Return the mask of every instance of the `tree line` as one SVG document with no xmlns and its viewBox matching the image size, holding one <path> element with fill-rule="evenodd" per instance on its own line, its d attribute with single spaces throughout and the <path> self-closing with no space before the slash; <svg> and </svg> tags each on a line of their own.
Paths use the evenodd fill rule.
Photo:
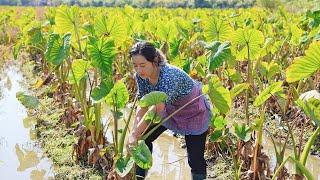
<svg viewBox="0 0 320 180">
<path fill-rule="evenodd" d="M 149 8 L 156 7 L 179 8 L 177 7 L 186 8 L 239 8 L 243 7 L 245 8 L 253 6 L 256 2 L 256 0 L 197 0 L 178 0 L 180 1 L 172 0 L 0 0 L 0 5 L 24 6 L 58 6 L 62 4 L 71 5 L 76 5 L 85 7 L 88 6 L 101 6 L 112 7 L 116 6 L 118 7 L 122 7 L 126 5 L 130 5 L 134 7 Z"/>
</svg>

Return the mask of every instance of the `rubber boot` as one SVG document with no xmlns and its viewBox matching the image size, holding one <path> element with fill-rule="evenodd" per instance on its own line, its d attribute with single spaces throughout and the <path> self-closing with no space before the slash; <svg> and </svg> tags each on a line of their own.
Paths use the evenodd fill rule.
<svg viewBox="0 0 320 180">
<path fill-rule="evenodd" d="M 136 179 L 139 180 L 144 180 L 148 171 L 143 169 L 139 167 L 136 167 Z"/>
<path fill-rule="evenodd" d="M 146 179 L 142 176 L 136 175 L 136 180 L 143 180 Z"/>
<path fill-rule="evenodd" d="M 206 175 L 204 174 L 198 174 L 192 173 L 192 180 L 205 180 L 206 179 Z"/>
</svg>

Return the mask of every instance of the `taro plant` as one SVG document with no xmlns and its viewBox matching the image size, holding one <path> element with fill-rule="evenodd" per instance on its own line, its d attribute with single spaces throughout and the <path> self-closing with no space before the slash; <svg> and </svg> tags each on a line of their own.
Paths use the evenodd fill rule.
<svg viewBox="0 0 320 180">
<path fill-rule="evenodd" d="M 315 93 L 314 97 L 310 97 L 303 99 L 304 100 L 299 99 L 296 101 L 297 105 L 304 111 L 307 116 L 311 118 L 311 119 L 314 123 L 316 127 L 316 129 L 307 142 L 301 155 L 300 158 L 301 163 L 304 165 L 306 164 L 306 161 L 310 151 L 311 147 L 314 143 L 316 139 L 320 132 L 320 126 L 319 128 L 320 122 L 320 100 L 319 95 L 320 95 L 317 91 L 317 93 Z M 318 98 L 313 98 L 316 96 Z"/>
<path fill-rule="evenodd" d="M 66 68 L 66 65 L 65 60 L 69 58 L 69 54 L 71 43 L 71 35 L 72 34 L 68 33 L 63 36 L 58 35 L 60 34 L 52 33 L 49 37 L 46 50 L 45 53 L 45 57 L 46 61 L 48 61 L 51 66 L 52 70 L 50 71 L 54 72 L 59 82 L 59 88 L 58 90 L 60 95 L 62 108 L 66 107 L 65 106 L 66 101 L 64 96 L 63 96 L 66 92 L 67 88 L 66 87 L 67 76 L 68 72 L 68 68 Z"/>
<path fill-rule="evenodd" d="M 213 142 L 219 142 L 221 147 L 225 147 L 230 154 L 233 160 L 234 174 L 235 179 L 242 179 L 242 169 L 250 168 L 253 172 L 259 170 L 251 167 L 258 166 L 257 161 L 257 156 L 261 154 L 261 148 L 259 145 L 259 141 L 261 145 L 262 137 L 262 124 L 264 116 L 264 113 L 262 113 L 260 119 L 254 122 L 253 122 L 251 126 L 237 122 L 228 125 L 227 123 L 228 121 L 226 115 L 228 112 L 232 101 L 243 92 L 247 90 L 251 86 L 247 83 L 239 84 L 233 87 L 230 92 L 223 87 L 217 76 L 213 76 L 209 82 L 208 90 L 209 92 L 209 96 L 214 105 L 216 110 L 211 122 L 211 125 L 214 130 L 210 135 L 210 140 Z M 256 148 L 257 147 L 254 151 L 250 152 L 251 142 L 250 142 L 253 131 L 258 131 L 259 133 L 256 144 Z M 261 103 L 263 98 L 258 95 L 257 102 Z M 251 161 L 249 157 L 251 154 L 251 152 L 254 157 L 255 161 Z M 261 112 L 265 112 L 262 109 Z M 259 162 L 259 166 L 262 162 Z M 265 170 L 264 168 L 261 172 Z M 263 93 L 266 95 L 267 93 Z"/>
<path fill-rule="evenodd" d="M 112 107 L 111 111 L 113 115 L 113 141 L 114 163 L 113 167 L 120 176 L 123 177 L 129 173 L 131 169 L 131 168 L 126 168 L 126 164 L 127 166 L 132 167 L 133 163 L 132 159 L 125 159 L 124 156 L 123 152 L 124 148 L 124 144 L 126 135 L 133 111 L 134 111 L 136 102 L 136 98 L 134 101 L 133 107 L 131 109 L 127 120 L 125 120 L 125 125 L 124 129 L 120 129 L 118 125 L 119 119 L 123 119 L 123 115 L 121 111 L 127 104 L 129 100 L 129 94 L 127 89 L 123 81 L 118 81 L 114 86 L 106 97 L 106 103 L 111 107 Z M 119 140 L 118 136 L 119 132 L 121 132 L 121 136 Z M 112 177 L 114 174 L 110 173 L 108 177 Z"/>
<path fill-rule="evenodd" d="M 110 31 L 115 29 L 107 29 L 107 22 L 103 19 L 95 24 L 97 26 L 85 25 L 82 30 L 80 25 L 79 12 L 77 7 L 68 8 L 63 6 L 57 10 L 55 18 L 55 30 L 61 33 L 68 32 L 74 37 L 71 41 L 71 45 L 73 48 L 72 55 L 67 60 L 67 73 L 69 82 L 72 84 L 72 93 L 78 101 L 84 116 L 83 127 L 84 125 L 84 130 L 81 134 L 78 142 L 76 146 L 76 151 L 79 157 L 87 154 L 88 150 L 90 149 L 98 153 L 101 149 L 100 145 L 104 146 L 105 142 L 103 131 L 101 112 L 102 107 L 101 103 L 105 100 L 110 103 L 107 96 L 113 87 L 113 77 L 112 79 L 113 70 L 112 66 L 113 60 L 116 56 L 115 45 L 113 37 L 110 37 Z M 81 36 L 86 32 L 89 36 Z M 117 88 L 121 85 L 118 85 L 113 88 Z M 108 37 L 104 35 L 108 33 Z M 90 141 L 86 140 L 90 137 Z"/>
<path fill-rule="evenodd" d="M 259 57 L 260 52 L 261 48 L 260 45 L 264 43 L 264 38 L 263 34 L 259 30 L 251 29 L 245 28 L 247 29 L 238 28 L 240 29 L 237 29 L 234 35 L 234 39 L 233 41 L 238 47 L 239 52 L 237 54 L 237 59 L 240 60 L 246 59 L 247 61 L 246 83 L 250 85 L 251 88 L 250 88 L 246 90 L 245 103 L 245 109 L 246 123 L 249 124 L 249 106 L 250 94 L 254 94 L 249 91 L 254 87 L 253 74 L 253 65 L 254 65 L 253 61 Z"/>
<path fill-rule="evenodd" d="M 222 43 L 218 41 L 213 41 L 213 42 L 209 44 L 205 44 L 205 47 L 208 51 L 208 68 L 209 72 L 212 72 L 223 64 L 224 61 L 232 60 L 233 58 L 230 47 L 231 45 L 229 41 Z M 219 73 L 217 74 L 220 75 Z M 216 71 L 218 72 L 220 71 Z"/>
<path fill-rule="evenodd" d="M 132 169 L 133 165 L 132 161 L 136 163 L 140 167 L 144 169 L 149 169 L 152 165 L 152 156 L 150 151 L 144 141 L 149 135 L 145 135 L 138 141 L 137 145 L 131 148 L 132 149 L 127 149 L 127 153 L 126 157 L 123 153 L 123 147 L 124 143 L 125 133 L 123 133 L 121 139 L 119 149 L 120 156 L 116 163 L 116 169 L 115 167 L 116 172 L 121 176 L 119 177 L 124 177 L 128 172 L 128 171 Z M 148 126 L 146 130 L 153 124 L 159 124 L 161 117 L 153 111 L 153 107 L 158 104 L 163 102 L 167 99 L 167 95 L 162 92 L 155 91 L 149 93 L 142 97 L 139 102 L 139 106 L 144 108 L 148 108 L 148 110 L 144 116 L 142 120 L 148 122 Z M 127 120 L 124 131 L 127 131 L 130 119 Z M 130 118 L 132 113 L 133 108 L 130 113 L 129 118 Z"/>
<path fill-rule="evenodd" d="M 255 151 L 257 152 L 254 157 L 255 165 L 256 169 L 256 162 L 258 157 L 256 156 L 260 150 L 262 141 L 263 130 L 270 134 L 271 139 L 274 147 L 276 158 L 276 163 L 277 161 L 276 167 L 280 166 L 284 159 L 284 154 L 287 147 L 287 142 L 288 144 L 289 137 L 293 137 L 293 127 L 289 124 L 287 119 L 286 114 L 288 110 L 287 106 L 288 107 L 292 100 L 292 93 L 293 89 L 289 88 L 287 94 L 284 94 L 284 90 L 282 86 L 283 82 L 281 81 L 277 82 L 273 82 L 270 80 L 271 85 L 264 88 L 255 100 L 254 105 L 260 108 L 260 117 L 255 123 L 255 129 L 257 132 L 256 148 Z M 281 145 L 279 150 L 274 139 L 271 134 L 268 130 L 264 128 L 265 114 L 266 107 L 270 104 L 268 99 L 272 99 L 279 109 L 281 114 L 282 122 L 286 122 L 285 123 L 289 131 L 283 143 L 281 142 L 279 143 L 283 145 Z M 281 172 L 279 177 L 281 178 L 284 176 L 283 172 Z M 259 87 L 262 87 L 266 84 L 262 84 L 264 85 Z M 292 142 L 295 144 L 295 141 Z M 281 122 L 281 126 L 283 125 Z M 264 76 L 261 77 L 264 78 Z"/>
<path fill-rule="evenodd" d="M 214 75 L 211 75 L 209 78 L 209 85 L 204 87 L 204 92 L 208 93 L 209 96 L 211 101 L 215 107 L 219 110 L 220 113 L 226 115 L 230 109 L 231 107 L 232 102 L 231 95 L 228 89 L 225 88 L 218 77 Z"/>
<path fill-rule="evenodd" d="M 319 135 L 320 133 L 320 126 L 319 128 L 320 120 L 320 100 L 318 99 L 320 95 L 317 91 L 317 93 L 312 92 L 314 94 L 304 99 L 303 100 L 301 96 L 296 102 L 296 103 L 314 123 L 316 127 L 316 129 L 310 137 L 306 143 L 301 154 L 297 154 L 297 150 L 293 151 L 296 153 L 292 156 L 288 156 L 280 165 L 276 171 L 274 175 L 273 179 L 275 179 L 281 171 L 287 161 L 289 160 L 293 161 L 296 165 L 297 166 L 296 171 L 298 172 L 296 172 L 298 176 L 302 176 L 303 175 L 307 177 L 307 179 L 314 179 L 309 171 L 305 166 L 306 166 L 307 159 L 310 153 L 311 148 L 314 143 Z M 297 146 L 292 148 L 297 149 Z M 318 98 L 313 98 L 316 97 Z"/>
<path fill-rule="evenodd" d="M 221 147 L 227 150 L 232 158 L 233 162 L 234 175 L 234 179 L 240 180 L 244 161 L 246 161 L 246 160 L 241 152 L 244 145 L 245 144 L 250 141 L 251 137 L 252 129 L 244 123 L 240 124 L 239 124 L 235 122 L 231 125 L 228 125 L 227 122 L 228 120 L 222 116 L 218 114 L 212 118 L 211 125 L 211 127 L 215 129 L 214 130 L 210 135 L 210 141 L 219 143 Z"/>
<path fill-rule="evenodd" d="M 137 97 L 134 101 L 132 106 L 127 120 L 125 120 L 125 126 L 123 129 L 119 129 L 118 122 L 122 118 L 122 114 L 121 109 L 125 107 L 129 99 L 129 94 L 124 83 L 122 81 L 118 81 L 114 86 L 106 98 L 106 103 L 112 107 L 111 113 L 112 111 L 114 121 L 113 122 L 113 138 L 114 161 L 113 168 L 112 172 L 107 176 L 110 178 L 119 176 L 122 178 L 126 177 L 131 178 L 127 176 L 131 171 L 135 163 L 142 168 L 147 169 L 151 167 L 152 163 L 152 157 L 151 153 L 146 145 L 143 140 L 138 141 L 138 145 L 129 150 L 131 151 L 125 154 L 124 149 L 124 145 L 127 131 L 129 131 L 129 126 L 131 119 L 133 113 L 136 107 Z M 151 107 L 155 105 L 165 101 L 167 97 L 165 93 L 161 92 L 151 92 L 143 97 L 139 102 L 140 107 Z M 143 120 L 148 121 L 150 125 L 155 123 L 159 123 L 159 115 L 150 110 L 149 110 L 144 117 Z M 118 138 L 119 131 L 121 131 L 121 136 L 122 137 Z"/>
<path fill-rule="evenodd" d="M 254 128 L 256 136 L 254 149 L 253 164 L 254 179 L 258 179 L 258 174 L 259 172 L 260 176 L 264 174 L 263 173 L 259 167 L 259 161 L 258 159 L 261 154 L 262 142 L 265 118 L 266 104 L 266 102 L 269 98 L 277 96 L 282 96 L 283 92 L 283 90 L 282 86 L 283 82 L 279 81 L 280 82 L 275 82 L 261 91 L 260 93 L 256 98 L 253 104 L 256 106 L 260 107 L 260 117 L 255 122 L 255 128 Z"/>
<path fill-rule="evenodd" d="M 306 95 L 301 95 L 299 99 L 296 100 L 296 104 L 304 111 L 306 115 L 312 119 L 315 124 L 317 128 L 316 129 L 307 142 L 301 154 L 297 148 L 295 144 L 295 139 L 291 133 L 291 138 L 293 143 L 294 153 L 294 157 L 290 156 L 285 160 L 281 164 L 275 173 L 274 178 L 280 173 L 285 164 L 289 159 L 295 162 L 296 166 L 296 172 L 298 176 L 305 175 L 308 179 L 312 179 L 312 176 L 305 166 L 307 158 L 310 152 L 310 150 L 315 141 L 316 138 L 319 134 L 319 104 L 319 100 L 312 97 L 317 97 L 318 92 L 312 91 L 314 93 L 307 93 L 313 95 L 304 96 Z M 299 84 L 297 88 L 296 94 L 299 93 L 300 87 L 303 82 L 302 80 L 306 78 L 307 79 L 320 69 L 320 62 L 319 58 L 320 52 L 320 47 L 318 42 L 313 42 L 309 47 L 305 54 L 305 56 L 296 58 L 291 65 L 287 68 L 286 73 L 286 79 L 290 84 L 299 80 Z M 303 99 L 302 97 L 308 97 Z"/>
<path fill-rule="evenodd" d="M 211 128 L 213 128 L 213 132 L 210 135 L 210 141 L 218 143 L 220 147 L 225 147 L 230 154 L 233 160 L 234 172 L 235 170 L 234 179 L 240 179 L 241 167 L 240 158 L 241 144 L 241 140 L 245 142 L 251 139 L 248 135 L 251 131 L 246 128 L 243 129 L 242 127 L 244 124 L 240 126 L 236 123 L 234 123 L 235 133 L 241 139 L 235 140 L 233 139 L 232 128 L 227 124 L 227 120 L 226 116 L 229 111 L 231 107 L 232 100 L 232 96 L 234 97 L 241 93 L 241 89 L 233 91 L 233 93 L 229 92 L 229 90 L 224 87 L 217 76 L 213 75 L 209 77 L 209 84 L 203 88 L 204 92 L 208 94 L 212 103 L 214 106 L 213 110 L 214 114 L 211 120 Z"/>
<path fill-rule="evenodd" d="M 232 33 L 233 31 L 227 19 L 224 17 L 220 18 L 214 17 L 210 19 L 209 18 L 206 22 L 205 29 L 205 34 L 207 41 L 223 41 L 228 40 L 228 39 Z"/>
<path fill-rule="evenodd" d="M 212 118 L 211 122 L 211 126 L 214 130 L 210 135 L 210 141 L 213 142 L 219 143 L 221 150 L 225 149 L 231 156 L 233 161 L 234 179 L 241 180 L 241 174 L 244 164 L 247 160 L 246 156 L 250 155 L 241 153 L 248 142 L 249 143 L 251 139 L 252 128 L 243 123 L 239 123 L 235 122 L 231 125 L 227 123 L 229 119 L 224 117 L 217 112 L 216 115 Z"/>
<path fill-rule="evenodd" d="M 106 97 L 106 103 L 112 108 L 111 113 L 112 111 L 114 121 L 113 122 L 113 129 L 114 127 L 113 135 L 114 145 L 115 155 L 119 154 L 120 155 L 120 157 L 123 152 L 124 138 L 126 134 L 128 127 L 129 122 L 134 108 L 131 109 L 130 113 L 129 118 L 126 122 L 126 127 L 122 130 L 121 131 L 121 141 L 119 142 L 118 134 L 119 132 L 118 121 L 122 118 L 122 114 L 121 110 L 125 107 L 129 100 L 129 94 L 125 85 L 122 81 L 118 81 L 114 86 Z"/>
<path fill-rule="evenodd" d="M 125 138 L 125 133 L 128 129 L 128 127 L 133 110 L 133 107 L 131 110 L 127 121 L 120 140 L 115 148 L 118 148 L 117 154 L 115 155 L 115 159 L 114 168 L 113 172 L 109 174 L 109 178 L 118 176 L 114 173 L 117 173 L 120 177 L 124 177 L 128 175 L 133 167 L 134 163 L 140 167 L 144 169 L 149 169 L 152 165 L 152 156 L 150 151 L 145 143 L 145 139 L 160 126 L 174 115 L 194 101 L 203 96 L 201 95 L 187 103 L 165 118 L 163 119 L 156 113 L 154 111 L 155 106 L 160 103 L 165 101 L 167 99 L 167 95 L 164 92 L 155 91 L 150 93 L 143 96 L 139 102 L 139 106 L 144 107 L 149 109 L 143 117 L 142 120 L 147 122 L 148 126 L 146 130 L 153 125 L 155 126 L 148 132 L 145 131 L 138 141 L 137 144 L 132 147 L 128 147 L 131 149 L 127 149 L 127 154 L 125 155 L 123 151 L 123 146 Z"/>
<path fill-rule="evenodd" d="M 211 43 L 202 43 L 204 44 L 204 48 L 207 50 L 206 55 L 208 63 L 208 72 L 211 73 L 216 73 L 220 79 L 221 80 L 223 81 L 222 73 L 224 69 L 231 68 L 233 65 L 232 61 L 234 61 L 234 57 L 231 51 L 231 42 L 227 40 L 229 40 L 230 34 L 233 34 L 234 32 L 231 27 L 228 21 L 225 17 L 221 17 L 223 18 L 215 18 L 209 19 L 205 26 L 204 33 L 206 40 Z"/>
<path fill-rule="evenodd" d="M 81 109 L 84 118 L 80 127 L 85 127 L 76 146 L 76 151 L 79 157 L 87 153 L 89 148 L 95 148 L 99 145 L 104 145 L 103 129 L 101 119 L 101 102 L 109 92 L 113 86 L 112 72 L 112 62 L 116 55 L 115 46 L 114 41 L 109 37 L 100 36 L 101 28 L 93 29 L 93 33 L 86 37 L 82 36 L 84 33 L 80 23 L 80 15 L 78 7 L 70 7 L 62 6 L 57 9 L 55 13 L 55 19 L 53 25 L 54 32 L 49 35 L 44 55 L 45 60 L 49 63 L 49 78 L 53 71 L 58 82 L 58 92 L 56 94 L 61 102 L 63 108 L 67 109 L 62 119 L 66 119 L 66 123 L 70 125 L 70 121 L 76 121 L 79 117 L 66 118 L 71 117 L 67 114 L 75 114 L 69 111 L 78 111 L 77 108 Z M 27 38 L 32 42 L 43 37 L 39 28 L 34 28 L 32 32 Z M 77 99 L 78 103 L 74 103 L 73 98 Z M 87 136 L 91 137 L 89 143 Z M 44 84 L 47 79 L 40 84 Z M 70 96 L 65 95 L 70 94 Z M 45 28 L 40 29 L 44 30 Z"/>
<path fill-rule="evenodd" d="M 303 80 L 305 78 L 307 78 L 311 76 L 320 70 L 320 42 L 315 41 L 311 44 L 310 45 L 308 49 L 305 53 L 305 56 L 295 58 L 293 62 L 286 70 L 286 80 L 290 83 Z M 319 81 L 319 75 L 316 75 L 316 77 Z"/>
</svg>

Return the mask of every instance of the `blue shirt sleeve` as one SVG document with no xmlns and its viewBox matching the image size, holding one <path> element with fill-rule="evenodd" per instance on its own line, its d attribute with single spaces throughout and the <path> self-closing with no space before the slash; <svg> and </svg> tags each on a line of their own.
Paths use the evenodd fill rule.
<svg viewBox="0 0 320 180">
<path fill-rule="evenodd" d="M 157 85 L 153 85 L 147 80 L 142 79 L 138 74 L 135 75 L 138 89 L 138 99 L 142 98 L 144 95 L 149 93 L 153 91 L 161 91 L 166 93 L 168 97 L 165 103 L 166 105 L 171 104 L 187 95 L 192 91 L 193 85 L 193 81 L 187 73 L 186 73 L 182 70 L 176 67 L 170 65 L 166 65 L 161 68 L 159 77 Z"/>
</svg>

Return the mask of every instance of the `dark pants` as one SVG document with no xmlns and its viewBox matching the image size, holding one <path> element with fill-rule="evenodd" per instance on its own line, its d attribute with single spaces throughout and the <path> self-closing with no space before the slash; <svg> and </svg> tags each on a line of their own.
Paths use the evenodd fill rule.
<svg viewBox="0 0 320 180">
<path fill-rule="evenodd" d="M 186 144 L 187 148 L 188 159 L 188 163 L 191 169 L 191 173 L 193 174 L 197 174 L 206 176 L 206 163 L 204 157 L 205 143 L 206 139 L 207 131 L 206 132 L 200 135 L 185 135 Z M 167 130 L 168 129 L 163 126 L 161 126 L 156 130 L 147 138 L 145 142 L 147 146 L 148 146 L 151 152 L 152 152 L 153 147 L 152 142 L 158 138 L 163 132 Z M 145 170 L 137 166 L 136 167 L 136 173 L 137 177 L 145 177 L 146 173 Z M 139 179 L 144 179 L 142 178 L 136 178 Z"/>
</svg>

